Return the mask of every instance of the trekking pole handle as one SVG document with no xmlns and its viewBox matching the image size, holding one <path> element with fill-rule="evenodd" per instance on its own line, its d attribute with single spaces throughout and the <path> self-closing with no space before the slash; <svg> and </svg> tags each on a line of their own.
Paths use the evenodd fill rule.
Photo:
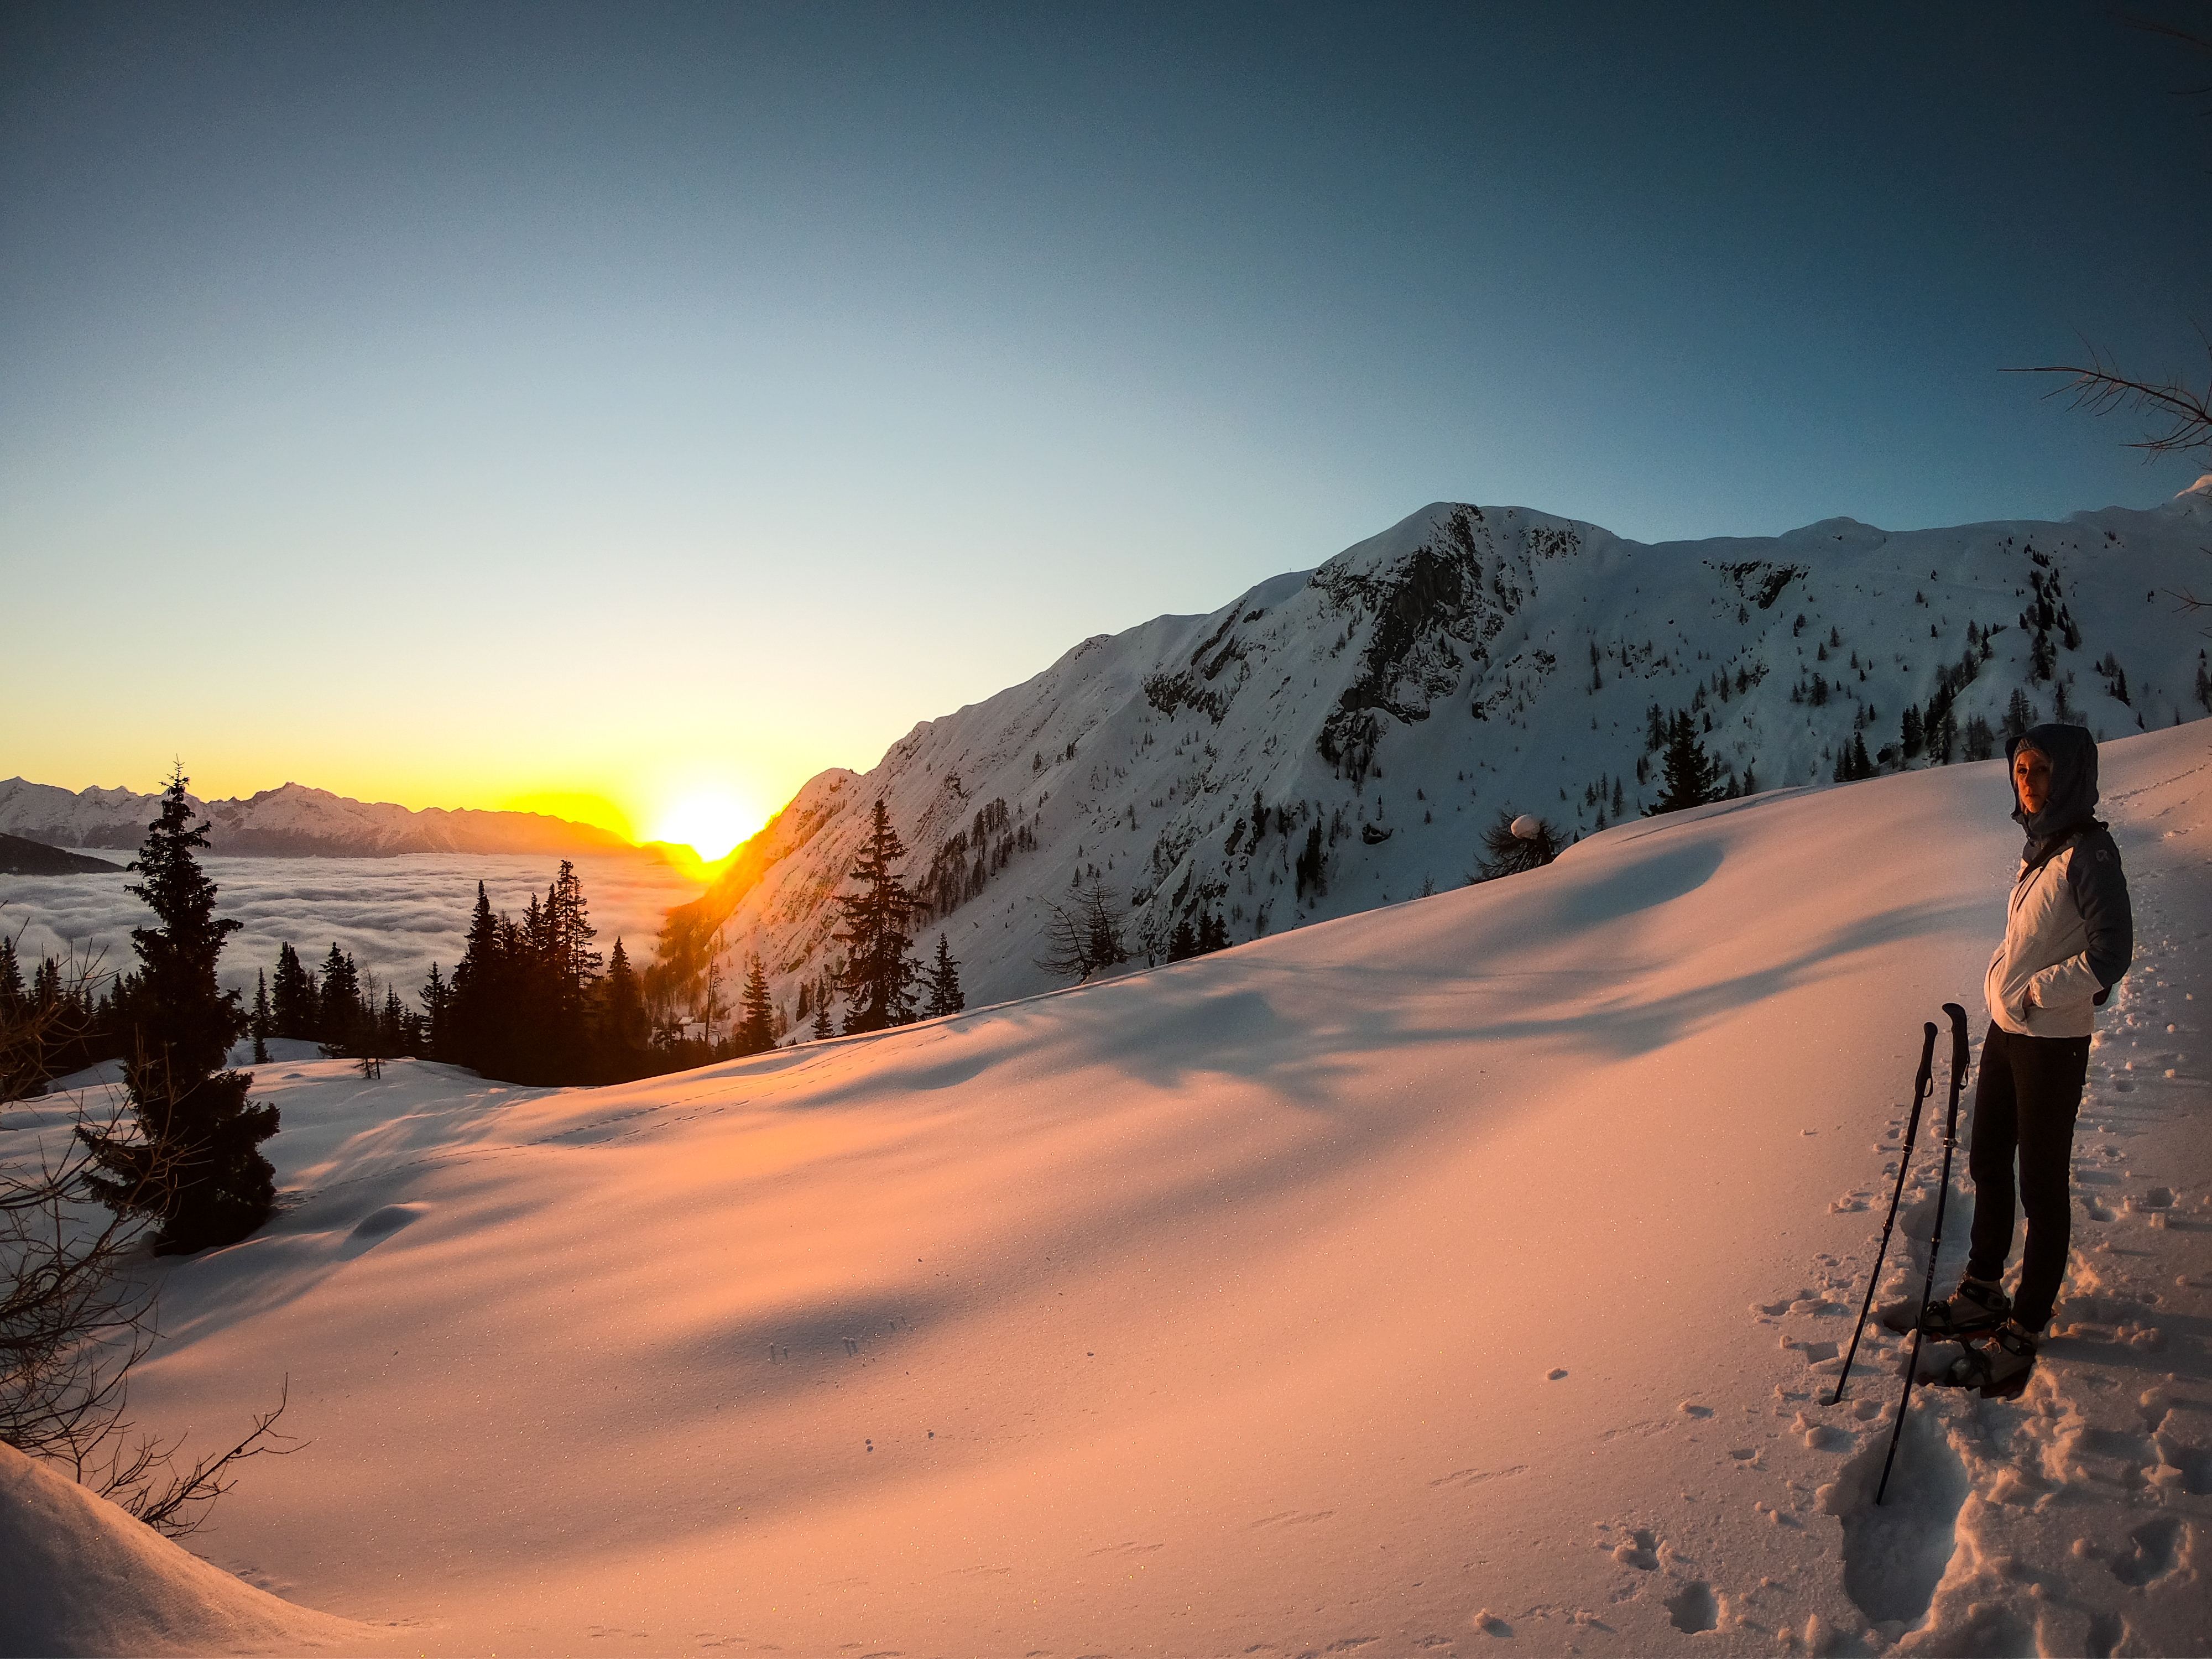
<svg viewBox="0 0 2212 1659">
<path fill-rule="evenodd" d="M 1969 1061 L 1969 1044 L 1966 1014 L 1963 1007 L 1955 1003 L 1945 1003 L 1942 1007 L 1951 1026 L 1952 1045 L 1950 1093 L 1952 1109 L 1950 1121 L 1947 1127 L 1947 1139 L 1954 1139 L 1955 1134 L 1956 1104 L 1961 1092 Z"/>
</svg>

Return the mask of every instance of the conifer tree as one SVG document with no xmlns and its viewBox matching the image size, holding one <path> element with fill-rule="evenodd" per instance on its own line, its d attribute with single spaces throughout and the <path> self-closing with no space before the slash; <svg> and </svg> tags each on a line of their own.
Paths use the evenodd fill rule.
<svg viewBox="0 0 2212 1659">
<path fill-rule="evenodd" d="M 566 1025 L 580 1023 L 589 991 L 600 975 L 602 957 L 589 947 L 597 933 L 588 920 L 588 904 L 572 860 L 562 860 L 556 881 L 550 887 L 544 915 L 544 957 L 555 993 L 557 1012 Z"/>
<path fill-rule="evenodd" d="M 826 1040 L 835 1035 L 829 1011 L 828 1000 L 826 997 L 817 1004 L 811 1034 L 812 1040 L 818 1041 Z"/>
<path fill-rule="evenodd" d="M 1198 929 L 1198 951 L 1200 955 L 1227 949 L 1231 943 L 1225 920 L 1218 911 L 1200 914 Z"/>
<path fill-rule="evenodd" d="M 878 1030 L 909 1022 L 913 1018 L 912 986 L 918 969 L 908 954 L 912 942 L 905 929 L 917 903 L 913 895 L 898 881 L 893 867 L 906 852 L 879 797 L 873 805 L 870 830 L 848 878 L 861 883 L 860 892 L 836 896 L 847 925 L 834 936 L 850 948 L 839 986 L 848 1001 L 844 1029 L 847 1035 Z"/>
<path fill-rule="evenodd" d="M 1197 934 L 1188 916 L 1178 918 L 1171 933 L 1168 950 L 1168 960 L 1172 963 L 1186 960 L 1199 954 Z"/>
<path fill-rule="evenodd" d="M 1310 894 L 1317 898 L 1326 893 L 1325 863 L 1326 856 L 1322 824 L 1317 816 L 1310 827 L 1304 848 L 1294 861 L 1295 894 L 1302 900 Z M 1171 942 L 1170 960 L 1182 959 L 1174 955 Z"/>
<path fill-rule="evenodd" d="M 362 1017 L 362 991 L 359 975 L 350 957 L 334 941 L 321 969 L 318 999 L 319 1011 L 316 1036 L 325 1051 L 334 1054 L 344 1051 L 355 1038 Z"/>
<path fill-rule="evenodd" d="M 631 1075 L 646 1048 L 649 1032 L 649 1021 L 638 978 L 629 963 L 623 939 L 617 937 L 610 957 L 605 983 L 604 1047 L 611 1050 L 615 1068 L 621 1076 Z"/>
<path fill-rule="evenodd" d="M 741 1018 L 733 1036 L 736 1054 L 744 1055 L 761 1053 L 775 1047 L 775 1011 L 761 959 L 756 955 L 750 959 L 741 995 Z"/>
<path fill-rule="evenodd" d="M 442 976 L 440 964 L 434 962 L 416 997 L 422 1008 L 422 1046 L 428 1057 L 441 1060 L 448 1058 L 447 1049 L 450 1040 L 449 1021 L 452 1001 L 452 987 Z"/>
<path fill-rule="evenodd" d="M 1708 804 L 1720 798 L 1716 786 L 1718 767 L 1703 750 L 1689 713 L 1678 710 L 1668 722 L 1663 758 L 1663 786 L 1659 800 L 1645 811 L 1645 816 L 1653 816 Z"/>
<path fill-rule="evenodd" d="M 264 1065 L 270 1062 L 266 1043 L 271 1027 L 271 1013 L 266 971 L 258 969 L 256 996 L 248 1029 L 253 1043 L 253 1064 Z"/>
<path fill-rule="evenodd" d="M 271 1034 L 297 1039 L 311 1039 L 317 1035 L 319 1012 L 317 988 L 313 977 L 305 968 L 289 941 L 282 944 L 271 985 Z"/>
<path fill-rule="evenodd" d="M 935 1018 L 964 1012 L 964 996 L 958 978 L 958 963 L 951 957 L 945 933 L 940 933 L 933 961 L 927 975 L 928 994 L 925 1012 L 927 1017 Z"/>
<path fill-rule="evenodd" d="M 490 905 L 484 883 L 480 881 L 462 958 L 451 975 L 452 1001 L 448 1012 L 452 1049 L 446 1058 L 480 1072 L 489 1071 L 494 1054 L 504 1047 L 499 1006 L 503 989 L 506 934 Z"/>
<path fill-rule="evenodd" d="M 145 878 L 129 889 L 155 912 L 159 927 L 133 929 L 133 948 L 142 964 L 131 996 L 125 1083 L 137 1133 L 77 1128 L 100 1173 L 87 1177 L 92 1194 L 117 1212 L 145 1213 L 157 1218 L 156 1251 L 189 1253 L 235 1242 L 262 1224 L 273 1202 L 273 1169 L 258 1149 L 279 1127 L 275 1106 L 246 1102 L 251 1074 L 223 1068 L 228 1049 L 249 1024 L 236 993 L 222 990 L 216 969 L 225 939 L 242 924 L 215 915 L 216 892 L 192 854 L 208 845 L 205 824 L 193 825 L 182 769 L 174 771 L 132 871 Z"/>
<path fill-rule="evenodd" d="M 1122 914 L 1119 906 L 1105 896 L 1101 882 L 1094 878 L 1087 894 L 1083 896 L 1081 908 L 1089 957 L 1094 970 L 1125 963 L 1130 957 L 1121 933 Z"/>
</svg>

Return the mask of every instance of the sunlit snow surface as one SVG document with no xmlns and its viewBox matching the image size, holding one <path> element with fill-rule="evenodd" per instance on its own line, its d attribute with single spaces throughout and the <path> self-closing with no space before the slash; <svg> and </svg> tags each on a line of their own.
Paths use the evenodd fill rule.
<svg viewBox="0 0 2212 1659">
<path fill-rule="evenodd" d="M 213 1443 L 289 1382 L 297 1455 L 252 1463 L 195 1544 L 210 1560 L 304 1606 L 401 1631 L 405 1651 L 1127 1654 L 1588 1652 L 1970 1651 L 2201 1651 L 2212 1522 L 2212 1163 L 2199 1006 L 2211 916 L 2212 758 L 2197 726 L 2106 744 L 2104 793 L 2136 894 L 2139 953 L 2103 1022 L 2077 1143 L 2076 1257 L 2042 1371 L 2019 1403 L 1917 1391 L 1887 1508 L 1869 1508 L 1898 1385 L 1899 1340 L 1872 1326 L 1844 1404 L 1826 1405 L 1877 1237 L 1923 1020 L 1978 994 L 2018 846 L 1998 765 L 1957 766 L 1620 825 L 1540 872 L 1316 926 L 1216 957 L 917 1027 L 598 1091 L 504 1090 L 434 1065 L 395 1062 L 374 1083 L 330 1060 L 264 1066 L 257 1091 L 281 1107 L 282 1215 L 242 1246 L 163 1267 L 162 1342 L 133 1394 L 144 1425 Z M 1940 1150 L 1924 1132 L 1883 1299 L 1917 1292 Z M 1961 1168 L 1945 1224 L 1947 1280 L 1971 1213 Z"/>
</svg>

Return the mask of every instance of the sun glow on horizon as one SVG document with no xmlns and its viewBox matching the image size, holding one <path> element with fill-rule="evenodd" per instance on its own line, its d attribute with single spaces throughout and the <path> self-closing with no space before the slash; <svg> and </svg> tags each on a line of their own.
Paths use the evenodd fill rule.
<svg viewBox="0 0 2212 1659">
<path fill-rule="evenodd" d="M 690 784 L 676 792 L 649 821 L 648 838 L 690 847 L 705 864 L 719 863 L 760 828 L 766 817 L 756 803 L 726 784 Z"/>
</svg>

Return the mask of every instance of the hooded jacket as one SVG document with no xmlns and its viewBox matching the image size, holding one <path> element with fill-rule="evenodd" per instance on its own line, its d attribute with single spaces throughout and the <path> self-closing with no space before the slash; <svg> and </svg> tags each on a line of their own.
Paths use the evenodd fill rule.
<svg viewBox="0 0 2212 1659">
<path fill-rule="evenodd" d="M 2118 851 L 2106 825 L 2093 816 L 2098 799 L 2096 746 L 2088 731 L 2075 726 L 2041 725 L 2008 742 L 2006 777 L 2014 799 L 2013 817 L 2027 833 L 2021 867 L 2008 900 L 2006 933 L 1985 976 L 1985 998 L 1993 1021 L 2008 1032 L 2041 1037 L 2081 1037 L 2092 1034 L 2094 1011 L 2126 970 L 2133 956 L 2131 908 Z M 2040 811 L 2030 815 L 2021 804 L 2011 763 L 2023 747 L 2040 751 L 2051 763 L 2051 791 Z"/>
</svg>

